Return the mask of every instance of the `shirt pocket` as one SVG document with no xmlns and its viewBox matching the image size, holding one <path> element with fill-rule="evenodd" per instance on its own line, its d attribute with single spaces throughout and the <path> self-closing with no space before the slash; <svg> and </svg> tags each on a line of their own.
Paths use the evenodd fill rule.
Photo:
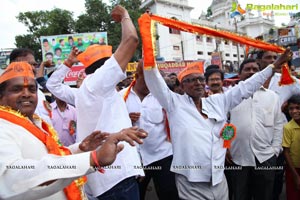
<svg viewBox="0 0 300 200">
<path fill-rule="evenodd" d="M 164 115 L 162 109 L 163 108 L 148 108 L 144 110 L 145 120 L 151 123 L 156 124 L 162 123 L 164 120 Z"/>
<path fill-rule="evenodd" d="M 269 127 L 274 126 L 274 114 L 272 110 L 273 109 L 267 109 L 263 108 L 259 110 L 256 111 L 259 113 L 260 113 L 262 124 L 266 127 Z"/>
</svg>

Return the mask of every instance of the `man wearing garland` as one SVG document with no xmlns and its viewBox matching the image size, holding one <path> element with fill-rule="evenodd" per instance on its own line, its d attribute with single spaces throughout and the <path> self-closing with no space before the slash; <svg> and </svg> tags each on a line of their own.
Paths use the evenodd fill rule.
<svg viewBox="0 0 300 200">
<path fill-rule="evenodd" d="M 126 141 L 133 146 L 135 141 L 141 144 L 146 133 L 136 128 L 132 128 L 124 129 L 118 133 L 110 135 L 96 131 L 79 143 L 72 145 L 68 148 L 62 146 L 53 127 L 47 123 L 34 113 L 36 108 L 38 99 L 37 92 L 37 86 L 31 66 L 26 62 L 12 62 L 0 77 L 0 178 L 0 199 L 42 199 L 57 200 L 72 199 L 80 200 L 85 198 L 82 188 L 87 179 L 83 176 L 94 172 L 97 173 L 96 169 L 103 171 L 101 167 L 109 165 L 115 160 L 116 154 L 125 147 L 122 145 L 118 145 L 118 141 Z M 100 145 L 99 149 L 95 149 Z"/>
</svg>

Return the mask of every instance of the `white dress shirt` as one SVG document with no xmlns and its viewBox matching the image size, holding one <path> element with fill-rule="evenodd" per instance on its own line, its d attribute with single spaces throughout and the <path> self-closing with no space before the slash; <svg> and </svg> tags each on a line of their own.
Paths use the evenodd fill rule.
<svg viewBox="0 0 300 200">
<path fill-rule="evenodd" d="M 213 186 L 219 183 L 223 180 L 223 172 L 226 149 L 223 146 L 223 140 L 220 136 L 220 132 L 226 121 L 227 112 L 239 104 L 243 98 L 247 98 L 253 94 L 267 79 L 272 73 L 272 67 L 267 67 L 266 69 L 254 75 L 244 82 L 242 81 L 237 85 L 224 93 L 212 95 L 207 98 L 202 98 L 202 112 L 208 116 L 208 119 L 203 118 L 197 109 L 192 99 L 187 95 L 180 95 L 173 92 L 168 88 L 164 80 L 157 69 L 144 70 L 145 80 L 150 91 L 157 99 L 166 110 L 168 114 L 170 124 L 173 149 L 173 159 L 171 171 L 184 175 L 190 182 L 211 182 Z"/>
<path fill-rule="evenodd" d="M 59 69 L 54 72 L 47 82 L 47 88 L 56 96 L 67 103 L 75 105 L 77 113 L 77 141 L 81 141 L 86 137 L 96 130 L 112 133 L 117 132 L 125 128 L 131 127 L 131 121 L 124 101 L 115 88 L 118 82 L 126 78 L 126 76 L 113 56 L 107 60 L 101 68 L 97 69 L 94 73 L 87 76 L 83 82 L 80 88 L 70 88 L 69 86 L 62 84 L 65 75 L 70 69 L 62 64 Z M 131 176 L 144 175 L 143 170 L 137 167 L 141 165 L 140 159 L 136 147 L 133 147 L 124 142 L 125 148 L 118 155 L 110 170 L 108 168 L 104 174 L 98 173 L 94 173 L 88 176 L 88 184 L 93 196 L 99 196 L 110 189 L 121 181 Z"/>
<path fill-rule="evenodd" d="M 171 155 L 172 155 L 172 147 L 171 143 L 167 139 L 167 132 L 166 134 L 164 115 L 161 106 L 155 97 L 150 93 L 145 97 L 142 102 L 138 96 L 134 91 L 132 87 L 126 101 L 127 108 L 129 113 L 133 112 L 137 112 L 142 113 L 138 121 L 134 125 L 145 130 L 148 134 L 148 137 L 143 140 L 145 142 L 141 145 L 139 145 L 139 150 L 142 160 L 144 167 L 154 162 L 158 161 Z M 128 88 L 126 88 L 119 92 L 122 97 Z"/>
<path fill-rule="evenodd" d="M 230 150 L 231 155 L 235 164 L 243 166 L 256 166 L 255 157 L 257 158 L 260 164 L 275 155 L 278 156 L 281 149 L 282 135 L 283 125 L 285 120 L 281 110 L 281 106 L 279 96 L 272 91 L 261 87 L 258 91 L 254 93 L 253 98 L 249 98 L 242 101 L 242 103 L 230 111 L 231 115 L 231 123 L 235 125 L 237 129 L 236 137 L 233 141 Z"/>
<path fill-rule="evenodd" d="M 273 91 L 277 94 L 279 95 L 281 105 L 294 95 L 299 94 L 300 94 L 300 81 L 294 77 L 292 78 L 296 81 L 293 84 L 289 85 L 284 85 L 280 86 L 279 83 L 281 78 L 281 74 L 280 73 L 276 73 L 272 76 L 268 89 L 269 89 Z"/>
<path fill-rule="evenodd" d="M 90 166 L 90 152 L 88 152 L 66 156 L 60 156 L 49 154 L 47 148 L 39 139 L 22 127 L 4 119 L 0 119 L 0 131 L 1 129 L 0 139 L 0 199 L 9 199 L 13 200 L 26 199 L 62 200 L 67 199 L 63 191 L 63 188 L 69 185 L 73 180 L 86 174 L 94 172 L 94 171 Z M 79 152 L 78 143 L 70 148 L 72 153 Z M 49 185 L 39 186 L 39 185 L 51 180 L 57 180 Z M 60 166 L 68 166 L 71 168 L 60 169 L 54 168 Z M 40 121 L 35 121 L 37 126 L 41 127 Z"/>
</svg>

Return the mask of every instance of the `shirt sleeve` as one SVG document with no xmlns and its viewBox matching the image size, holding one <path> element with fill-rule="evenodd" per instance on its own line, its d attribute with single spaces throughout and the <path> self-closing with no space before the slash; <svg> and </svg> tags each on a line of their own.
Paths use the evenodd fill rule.
<svg viewBox="0 0 300 200">
<path fill-rule="evenodd" d="M 163 78 L 159 72 L 157 68 L 153 68 L 149 70 L 144 70 L 145 81 L 148 88 L 152 95 L 159 101 L 160 105 L 164 108 L 169 112 L 171 111 L 173 104 L 174 106 L 173 99 L 175 94 L 169 89 L 166 83 Z"/>
<path fill-rule="evenodd" d="M 292 134 L 290 130 L 286 128 L 286 124 L 283 128 L 283 135 L 282 146 L 288 148 L 290 148 L 292 139 Z"/>
<path fill-rule="evenodd" d="M 71 88 L 70 86 L 63 84 L 63 79 L 64 81 L 65 76 L 70 70 L 68 67 L 62 64 L 51 76 L 47 81 L 46 85 L 48 90 L 54 95 L 60 99 L 68 103 L 68 104 L 75 105 L 75 95 L 77 88 Z"/>
<path fill-rule="evenodd" d="M 104 64 L 91 75 L 84 80 L 82 87 L 84 88 L 84 92 L 87 93 L 91 93 L 89 94 L 105 97 L 109 97 L 113 95 L 116 90 L 116 85 L 121 81 L 125 79 L 126 77 L 125 73 L 124 73 L 114 57 L 113 55 L 112 57 L 107 60 Z"/>
<path fill-rule="evenodd" d="M 239 84 L 227 90 L 224 94 L 225 107 L 225 111 L 226 113 L 231 110 L 242 102 L 243 99 L 247 99 L 264 84 L 265 81 L 271 76 L 272 72 L 272 67 L 268 66 L 264 70 L 257 73 L 252 76 L 251 77 L 244 81 L 240 81 Z M 213 94 L 212 97 L 214 96 Z"/>
<path fill-rule="evenodd" d="M 291 85 L 293 95 L 299 95 L 300 93 L 300 80 L 296 78 L 294 78 L 295 82 L 295 83 Z"/>
</svg>

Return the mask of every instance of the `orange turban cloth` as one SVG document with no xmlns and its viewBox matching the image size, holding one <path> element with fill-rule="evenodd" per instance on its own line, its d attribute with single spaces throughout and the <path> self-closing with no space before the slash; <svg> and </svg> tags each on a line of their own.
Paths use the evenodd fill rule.
<svg viewBox="0 0 300 200">
<path fill-rule="evenodd" d="M 186 76 L 190 74 L 196 73 L 200 73 L 202 74 L 204 73 L 203 66 L 203 62 L 194 62 L 192 63 L 187 65 L 183 70 L 178 73 L 178 78 L 179 82 L 182 82 L 182 79 Z"/>
<path fill-rule="evenodd" d="M 77 58 L 85 67 L 86 68 L 93 64 L 95 62 L 103 58 L 112 56 L 112 46 L 106 45 L 99 45 L 95 44 L 90 46 L 83 52 L 78 55 Z"/>
<path fill-rule="evenodd" d="M 7 68 L 5 70 L 0 77 L 0 84 L 8 80 L 12 79 L 16 77 L 29 77 L 34 79 L 34 75 L 32 66 L 26 62 L 14 62 L 10 64 L 9 64 Z"/>
</svg>

